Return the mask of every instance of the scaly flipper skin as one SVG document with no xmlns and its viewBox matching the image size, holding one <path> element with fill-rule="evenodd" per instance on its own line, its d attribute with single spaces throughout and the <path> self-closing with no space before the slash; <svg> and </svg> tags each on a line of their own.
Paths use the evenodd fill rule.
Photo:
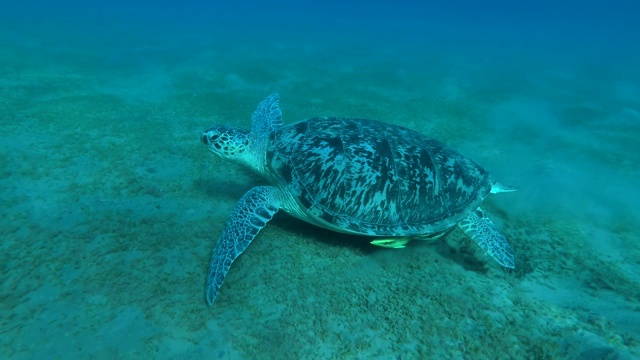
<svg viewBox="0 0 640 360">
<path fill-rule="evenodd" d="M 466 218 L 457 225 L 480 247 L 480 248 L 502 266 L 510 268 L 515 268 L 514 254 L 504 235 L 500 231 L 496 225 L 488 218 L 479 207 Z"/>
<path fill-rule="evenodd" d="M 213 303 L 218 294 L 227 273 L 234 260 L 244 251 L 259 232 L 280 208 L 280 202 L 277 187 L 259 186 L 253 188 L 246 193 L 235 206 L 222 234 L 213 251 L 206 283 L 206 300 L 209 305 Z"/>
<path fill-rule="evenodd" d="M 279 95 L 276 92 L 263 100 L 254 112 L 252 116 L 252 127 L 251 131 L 254 137 L 264 137 L 279 127 L 283 125 L 282 114 L 279 105 Z"/>
</svg>

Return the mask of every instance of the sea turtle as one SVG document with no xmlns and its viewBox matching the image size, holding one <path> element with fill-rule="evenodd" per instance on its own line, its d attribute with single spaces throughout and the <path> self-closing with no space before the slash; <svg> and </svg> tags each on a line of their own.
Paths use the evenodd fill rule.
<svg viewBox="0 0 640 360">
<path fill-rule="evenodd" d="M 501 265 L 510 268 L 515 266 L 513 253 L 503 234 L 478 206 L 488 194 L 517 190 L 512 187 L 500 184 L 480 165 L 451 148 L 419 133 L 402 127 L 372 120 L 326 117 L 309 119 L 283 126 L 278 94 L 273 94 L 262 101 L 253 114 L 250 131 L 218 125 L 207 128 L 200 138 L 210 151 L 219 156 L 247 166 L 263 176 L 271 185 L 253 187 L 236 204 L 213 251 L 206 283 L 206 302 L 212 305 L 232 264 L 279 209 L 311 224 L 343 233 L 364 235 L 374 237 L 372 244 L 391 247 L 402 247 L 410 239 L 433 239 L 448 233 L 457 225 L 485 252 Z"/>
</svg>

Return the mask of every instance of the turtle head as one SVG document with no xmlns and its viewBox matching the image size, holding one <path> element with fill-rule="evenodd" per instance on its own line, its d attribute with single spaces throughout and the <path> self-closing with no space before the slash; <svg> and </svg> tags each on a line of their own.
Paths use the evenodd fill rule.
<svg viewBox="0 0 640 360">
<path fill-rule="evenodd" d="M 214 125 L 204 131 L 201 136 L 201 140 L 211 152 L 221 157 L 243 163 L 248 162 L 250 158 L 251 142 L 250 132 L 222 125 Z"/>
</svg>

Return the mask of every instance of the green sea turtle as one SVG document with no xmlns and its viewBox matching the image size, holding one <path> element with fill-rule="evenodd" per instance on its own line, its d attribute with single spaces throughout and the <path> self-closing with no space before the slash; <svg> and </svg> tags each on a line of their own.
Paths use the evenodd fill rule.
<svg viewBox="0 0 640 360">
<path fill-rule="evenodd" d="M 496 182 L 489 173 L 475 162 L 442 143 L 402 127 L 372 120 L 327 117 L 304 120 L 284 126 L 282 121 L 278 94 L 273 94 L 262 101 L 253 114 L 250 131 L 218 125 L 208 128 L 201 136 L 202 141 L 214 154 L 249 167 L 265 178 L 272 185 L 252 187 L 236 204 L 213 251 L 206 283 L 206 302 L 213 303 L 232 264 L 279 209 L 311 224 L 343 233 L 364 235 L 374 237 L 373 245 L 402 248 L 409 239 L 433 239 L 448 233 L 457 225 L 485 252 L 501 265 L 510 268 L 515 266 L 513 253 L 503 234 L 478 206 L 488 194 L 517 190 Z"/>
</svg>

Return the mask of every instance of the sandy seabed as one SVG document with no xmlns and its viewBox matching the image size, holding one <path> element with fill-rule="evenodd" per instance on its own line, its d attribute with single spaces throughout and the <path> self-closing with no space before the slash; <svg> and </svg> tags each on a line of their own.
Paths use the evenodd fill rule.
<svg viewBox="0 0 640 360">
<path fill-rule="evenodd" d="M 43 44 L 23 44 L 4 39 L 0 68 L 0 146 L 2 201 L 0 260 L 0 357 L 19 359 L 205 358 L 212 359 L 292 358 L 343 359 L 552 359 L 629 359 L 640 356 L 640 248 L 638 228 L 638 178 L 640 125 L 640 84 L 611 72 L 605 82 L 571 66 L 528 60 L 507 66 L 469 59 L 452 51 L 434 58 L 426 52 L 398 58 L 398 51 L 381 51 L 365 59 L 349 54 L 359 49 L 332 49 L 352 60 L 321 58 L 326 49 L 309 46 L 297 54 L 297 43 L 278 42 L 276 52 L 227 44 L 175 53 L 175 48 L 140 48 L 129 58 L 98 48 L 50 48 Z M 204 305 L 204 281 L 211 250 L 232 208 L 246 190 L 264 181 L 247 171 L 211 156 L 199 142 L 199 133 L 214 122 L 248 127 L 252 110 L 263 97 L 279 90 L 285 123 L 309 117 L 330 115 L 373 118 L 406 126 L 443 141 L 477 160 L 504 182 L 520 187 L 519 192 L 490 196 L 483 207 L 505 232 L 517 254 L 517 269 L 508 272 L 487 259 L 457 230 L 436 244 L 413 242 L 404 250 L 373 248 L 366 239 L 321 230 L 280 213 L 234 264 L 213 307 Z"/>
</svg>

